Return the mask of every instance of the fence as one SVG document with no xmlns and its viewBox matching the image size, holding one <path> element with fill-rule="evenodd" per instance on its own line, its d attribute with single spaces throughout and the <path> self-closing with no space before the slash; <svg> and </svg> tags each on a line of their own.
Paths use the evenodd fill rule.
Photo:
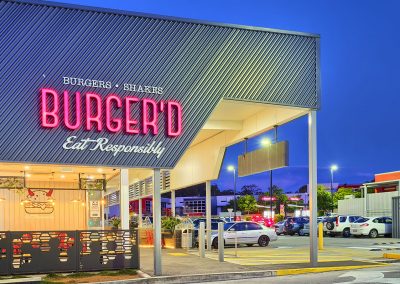
<svg viewBox="0 0 400 284">
<path fill-rule="evenodd" d="M 133 231 L 119 230 L 86 230 L 84 231 L 18 231 L 0 232 L 0 275 L 67 272 L 75 272 L 120 269 L 126 268 L 139 269 L 138 230 Z"/>
<path fill-rule="evenodd" d="M 367 201 L 365 202 L 364 198 L 347 199 L 338 201 L 338 213 L 342 215 L 348 215 L 375 216 L 392 216 L 392 198 L 399 196 L 400 192 L 396 191 L 395 192 L 377 193 L 367 194 Z"/>
</svg>

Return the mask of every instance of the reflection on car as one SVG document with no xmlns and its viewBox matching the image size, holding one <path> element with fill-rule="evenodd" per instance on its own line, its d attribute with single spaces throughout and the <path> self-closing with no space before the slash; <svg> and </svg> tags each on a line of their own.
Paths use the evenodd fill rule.
<svg viewBox="0 0 400 284">
<path fill-rule="evenodd" d="M 273 229 L 265 227 L 266 226 L 253 222 L 229 222 L 224 224 L 224 245 L 234 245 L 236 241 L 238 245 L 243 244 L 250 246 L 257 244 L 261 247 L 268 246 L 269 242 L 277 240 L 277 235 Z M 213 232 L 211 240 L 212 246 L 214 248 L 218 248 L 218 232 Z"/>
</svg>

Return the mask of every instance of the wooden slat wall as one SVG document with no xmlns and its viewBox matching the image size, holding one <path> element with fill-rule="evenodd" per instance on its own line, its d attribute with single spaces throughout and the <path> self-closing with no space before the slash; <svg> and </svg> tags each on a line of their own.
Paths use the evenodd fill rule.
<svg viewBox="0 0 400 284">
<path fill-rule="evenodd" d="M 30 214 L 25 212 L 24 206 L 20 204 L 21 200 L 21 197 L 16 190 L 0 189 L 0 197 L 2 197 L 6 200 L 0 202 L 0 231 L 37 230 L 83 230 L 87 228 L 86 223 L 86 205 L 82 206 L 81 202 L 71 202 L 74 200 L 80 200 L 85 201 L 86 196 L 84 190 L 54 190 L 52 196 L 55 203 L 53 213 L 47 214 Z M 48 188 L 49 184 L 41 182 L 41 186 Z M 52 185 L 55 186 L 60 187 L 63 185 Z"/>
</svg>

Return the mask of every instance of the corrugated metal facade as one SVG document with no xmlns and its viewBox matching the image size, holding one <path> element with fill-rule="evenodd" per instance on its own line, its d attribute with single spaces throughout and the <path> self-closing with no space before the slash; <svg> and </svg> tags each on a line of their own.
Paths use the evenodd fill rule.
<svg viewBox="0 0 400 284">
<path fill-rule="evenodd" d="M 393 220 L 392 227 L 392 237 L 395 238 L 400 238 L 400 197 L 398 196 L 392 198 L 392 211 L 393 209 L 392 216 Z"/>
<path fill-rule="evenodd" d="M 50 163 L 101 165 L 139 167 L 172 168 L 196 135 L 219 101 L 224 98 L 229 99 L 259 102 L 315 109 L 319 108 L 319 38 L 309 35 L 275 32 L 264 29 L 229 26 L 145 15 L 85 8 L 37 1 L 0 1 L 0 72 L 1 76 L 0 93 L 0 161 L 22 161 Z M 40 126 L 39 89 L 45 86 L 60 91 L 81 92 L 94 91 L 103 97 L 111 93 L 116 93 L 122 97 L 133 94 L 120 88 L 125 83 L 164 87 L 163 95 L 134 93 L 138 98 L 147 97 L 157 100 L 177 100 L 183 105 L 183 134 L 176 138 L 169 138 L 162 131 L 157 135 L 133 135 L 77 130 L 72 132 L 64 128 L 48 130 Z M 127 154 L 114 155 L 106 152 L 65 150 L 61 147 L 67 137 L 73 135 L 82 138 L 108 138 L 112 144 L 138 145 L 162 141 L 166 150 L 159 159 L 155 155 Z M 64 76 L 110 81 L 114 84 L 110 90 L 77 86 L 64 86 L 62 80 Z M 160 130 L 164 127 L 165 120 L 161 117 Z"/>
</svg>

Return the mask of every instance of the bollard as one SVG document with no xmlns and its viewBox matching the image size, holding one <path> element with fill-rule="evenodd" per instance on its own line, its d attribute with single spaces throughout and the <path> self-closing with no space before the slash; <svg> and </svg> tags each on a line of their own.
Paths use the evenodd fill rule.
<svg viewBox="0 0 400 284">
<path fill-rule="evenodd" d="M 206 257 L 205 256 L 205 224 L 204 222 L 200 222 L 199 231 L 199 250 L 199 256 L 202 258 Z"/>
<path fill-rule="evenodd" d="M 187 253 L 189 252 L 189 239 L 190 241 L 189 234 L 189 225 L 187 225 L 186 228 L 186 237 L 187 241 L 186 245 Z"/>
<path fill-rule="evenodd" d="M 221 222 L 219 222 L 218 225 L 218 248 L 219 260 L 220 262 L 224 262 L 224 224 Z"/>
<path fill-rule="evenodd" d="M 323 236 L 323 224 L 321 221 L 318 225 L 318 248 L 319 250 L 323 250 L 324 245 Z"/>
<path fill-rule="evenodd" d="M 238 248 L 237 243 L 237 231 L 235 231 L 235 257 L 237 257 L 238 256 L 237 251 L 237 246 Z"/>
</svg>

